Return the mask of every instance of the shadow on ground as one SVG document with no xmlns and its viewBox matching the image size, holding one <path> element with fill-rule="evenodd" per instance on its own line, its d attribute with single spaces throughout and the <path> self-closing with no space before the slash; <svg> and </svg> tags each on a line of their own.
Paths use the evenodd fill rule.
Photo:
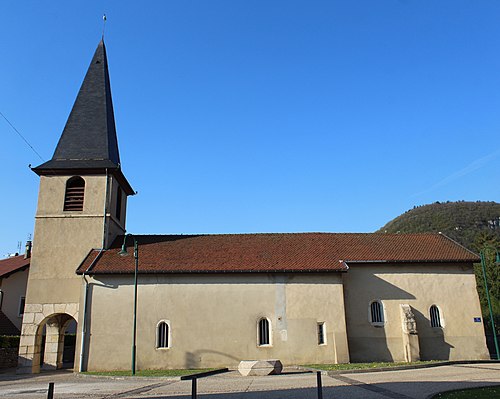
<svg viewBox="0 0 500 399">
<path fill-rule="evenodd" d="M 500 385 L 499 382 L 489 381 L 449 382 L 444 381 L 434 382 L 429 382 L 397 382 L 374 384 L 366 384 L 360 383 L 353 385 L 348 385 L 332 387 L 323 387 L 323 398 L 340 399 L 352 399 L 356 398 L 377 399 L 389 398 L 400 399 L 408 399 L 429 398 L 433 395 L 442 392 L 450 390 Z M 231 399 L 314 399 L 318 397 L 316 388 L 309 388 L 287 389 L 242 392 L 222 393 L 217 392 L 205 393 L 203 390 L 202 384 L 198 384 L 198 399 L 212 399 L 216 398 Z M 155 395 L 151 396 L 142 391 L 141 395 L 133 396 L 117 396 L 117 398 L 122 398 L 133 399 L 137 398 L 158 399 L 183 399 L 190 398 L 192 394 L 173 395 Z"/>
</svg>

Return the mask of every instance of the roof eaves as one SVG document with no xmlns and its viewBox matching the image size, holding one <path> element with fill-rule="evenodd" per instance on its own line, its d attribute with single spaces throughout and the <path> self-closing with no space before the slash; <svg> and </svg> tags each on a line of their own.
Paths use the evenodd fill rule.
<svg viewBox="0 0 500 399">
<path fill-rule="evenodd" d="M 389 259 L 387 260 L 346 260 L 345 263 L 362 264 L 378 264 L 383 263 L 387 264 L 392 263 L 392 264 L 397 263 L 445 263 L 474 263 L 477 261 L 473 259 L 423 259 L 403 260 L 399 260 Z"/>
<path fill-rule="evenodd" d="M 75 273 L 79 275 L 86 274 L 90 274 L 88 273 L 102 255 L 102 253 L 106 251 L 105 250 L 101 250 L 94 248 L 92 248 L 83 259 L 82 261 L 77 268 L 76 267 Z M 85 262 L 90 256 L 94 251 L 99 251 L 95 258 L 94 258 L 89 266 L 84 272 L 78 270 L 83 266 Z"/>
<path fill-rule="evenodd" d="M 293 269 L 279 269 L 261 270 L 239 269 L 237 270 L 156 270 L 138 271 L 138 275 L 155 274 L 260 274 L 275 273 L 279 274 L 288 273 L 346 273 L 348 269 L 303 269 L 299 270 Z M 102 271 L 96 270 L 98 271 L 89 271 L 88 275 L 117 275 L 134 274 L 134 270 L 128 270 Z M 78 274 L 82 274 L 80 271 Z"/>
<path fill-rule="evenodd" d="M 30 264 L 29 263 L 26 265 L 22 266 L 10 271 L 3 274 L 0 273 L 0 278 L 6 278 L 18 272 L 23 271 L 29 268 Z"/>
</svg>

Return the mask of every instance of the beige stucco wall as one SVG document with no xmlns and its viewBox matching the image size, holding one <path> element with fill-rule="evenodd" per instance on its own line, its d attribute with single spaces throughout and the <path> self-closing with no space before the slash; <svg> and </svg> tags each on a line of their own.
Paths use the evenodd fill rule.
<svg viewBox="0 0 500 399">
<path fill-rule="evenodd" d="M 104 212 L 106 189 L 106 176 L 99 175 L 95 176 L 83 176 L 85 183 L 84 210 L 79 212 L 63 212 L 66 182 L 71 176 L 41 176 L 40 181 L 39 199 L 35 223 L 34 241 L 29 279 L 27 303 L 63 303 L 79 301 L 81 280 L 74 272 L 91 249 L 102 247 L 104 233 L 109 237 L 108 244 L 119 234 L 123 234 L 124 230 L 126 199 L 125 194 L 122 201 L 123 215 L 121 222 L 114 217 L 114 213 L 118 183 L 113 177 L 109 177 L 106 229 L 104 223 Z"/>
<path fill-rule="evenodd" d="M 28 276 L 28 269 L 22 271 L 18 271 L 5 278 L 0 278 L 0 288 L 3 292 L 2 307 L 1 309 L 14 325 L 21 331 L 22 320 L 22 316 L 19 315 L 20 305 L 20 299 L 26 295 L 26 287 Z"/>
<path fill-rule="evenodd" d="M 74 273 L 91 249 L 109 245 L 116 236 L 124 232 L 126 201 L 126 194 L 122 199 L 122 214 L 120 218 L 115 217 L 116 201 L 116 194 L 119 184 L 113 176 L 100 175 L 82 176 L 85 181 L 84 205 L 82 211 L 63 211 L 66 183 L 72 175 L 66 176 L 41 176 L 40 181 L 38 204 L 36 215 L 31 262 L 26 298 L 26 309 L 22 330 L 19 366 L 26 372 L 30 370 L 37 371 L 32 359 L 37 358 L 39 349 L 36 335 L 41 333 L 41 326 L 55 314 L 63 314 L 74 318 L 81 324 L 79 309 L 83 300 L 80 296 L 82 291 L 82 278 Z M 77 343 L 80 338 L 80 329 L 78 329 Z M 77 357 L 79 349 L 77 344 Z"/>
<path fill-rule="evenodd" d="M 348 338 L 351 361 L 404 361 L 400 304 L 409 304 L 412 308 L 417 324 L 421 360 L 438 359 L 461 360 L 468 359 L 489 359 L 485 341 L 483 323 L 474 322 L 474 317 L 481 317 L 481 313 L 473 269 L 471 264 L 395 265 L 385 265 L 351 264 L 348 273 L 343 274 Z M 384 327 L 373 327 L 368 320 L 369 305 L 372 300 L 382 300 L 386 321 Z M 437 305 L 440 311 L 444 328 L 431 328 L 429 310 L 432 305 Z"/>
<path fill-rule="evenodd" d="M 183 275 L 139 276 L 137 323 L 138 327 L 137 344 L 137 369 L 183 368 L 228 366 L 236 367 L 240 360 L 279 359 L 285 364 L 349 362 L 345 326 L 342 284 L 340 274 L 329 274 L 306 274 Z M 129 369 L 131 361 L 133 298 L 133 275 L 123 276 L 100 276 L 92 280 L 90 299 L 90 347 L 87 364 L 89 370 Z M 171 330 L 171 347 L 167 349 L 155 349 L 156 327 L 160 320 L 168 320 Z M 257 322 L 262 317 L 269 318 L 272 326 L 272 345 L 260 348 L 257 343 Z M 319 346 L 317 340 L 317 322 L 326 322 L 327 344 Z"/>
</svg>

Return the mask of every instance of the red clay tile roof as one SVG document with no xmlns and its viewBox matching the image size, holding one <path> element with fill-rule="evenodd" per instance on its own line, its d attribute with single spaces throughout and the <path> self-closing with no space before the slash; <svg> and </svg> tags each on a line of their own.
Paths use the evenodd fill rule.
<svg viewBox="0 0 500 399">
<path fill-rule="evenodd" d="M 30 263 L 30 259 L 24 259 L 24 255 L 19 255 L 0 260 L 0 278 L 8 277 L 11 274 L 29 267 Z"/>
<path fill-rule="evenodd" d="M 215 273 L 242 272 L 339 272 L 348 270 L 344 262 L 388 262 L 392 263 L 423 262 L 479 262 L 478 256 L 441 234 L 394 234 L 372 233 L 368 234 L 340 233 L 287 233 L 283 234 L 238 234 L 216 235 L 145 235 L 135 236 L 139 245 L 139 273 Z M 77 269 L 77 273 L 81 274 L 90 268 L 89 274 L 134 273 L 133 241 L 131 237 L 127 237 L 127 249 L 129 256 L 118 255 L 124 236 L 119 236 L 110 248 L 99 255 L 99 250 L 92 250 Z"/>
</svg>

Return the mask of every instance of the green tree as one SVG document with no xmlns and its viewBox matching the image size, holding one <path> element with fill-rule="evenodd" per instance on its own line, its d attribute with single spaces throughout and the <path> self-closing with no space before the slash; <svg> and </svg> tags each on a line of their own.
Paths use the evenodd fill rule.
<svg viewBox="0 0 500 399">
<path fill-rule="evenodd" d="M 486 274 L 493 313 L 497 334 L 500 334 L 500 266 L 496 262 L 497 251 L 500 251 L 500 239 L 495 235 L 489 232 L 481 231 L 475 238 L 473 249 L 478 252 L 483 252 L 485 257 L 485 264 Z M 483 272 L 480 264 L 475 264 L 474 268 L 476 276 L 477 286 L 483 314 L 485 318 L 484 323 L 487 334 L 492 334 L 491 322 L 489 316 L 489 311 L 485 289 Z"/>
</svg>

